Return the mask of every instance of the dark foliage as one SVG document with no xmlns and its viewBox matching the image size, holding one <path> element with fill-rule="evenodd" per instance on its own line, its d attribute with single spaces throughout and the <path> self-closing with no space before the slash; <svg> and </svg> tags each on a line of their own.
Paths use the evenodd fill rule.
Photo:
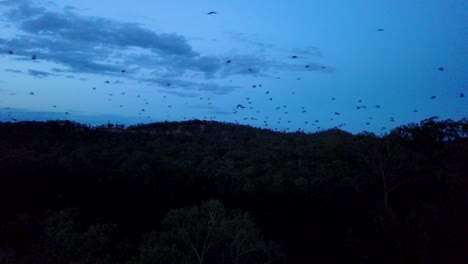
<svg viewBox="0 0 468 264">
<path fill-rule="evenodd" d="M 294 133 L 277 133 L 245 126 L 206 121 L 172 122 L 127 127 L 112 125 L 91 127 L 67 121 L 0 123 L 0 263 L 340 263 L 467 263 L 468 221 L 468 120 L 442 121 L 432 118 L 421 122 L 400 127 L 381 137 L 368 133 L 353 135 L 340 130 L 329 130 L 314 134 Z"/>
</svg>

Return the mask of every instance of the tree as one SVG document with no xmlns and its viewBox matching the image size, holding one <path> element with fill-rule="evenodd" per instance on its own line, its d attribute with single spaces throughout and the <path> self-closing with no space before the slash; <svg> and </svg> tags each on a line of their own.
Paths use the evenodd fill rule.
<svg viewBox="0 0 468 264">
<path fill-rule="evenodd" d="M 223 205 L 218 200 L 210 200 L 201 203 L 200 207 L 196 206 L 170 210 L 163 221 L 163 230 L 159 232 L 152 232 L 144 237 L 140 250 L 140 262 L 145 263 L 235 263 L 273 263 L 273 261 L 281 261 L 281 251 L 272 243 L 267 243 L 263 240 L 259 231 L 248 214 L 238 210 L 227 212 Z"/>
<path fill-rule="evenodd" d="M 86 228 L 81 220 L 79 209 L 67 208 L 57 212 L 49 210 L 44 231 L 42 235 L 39 247 L 40 251 L 39 255 L 40 259 L 35 259 L 34 262 L 45 263 L 105 263 L 112 262 L 111 257 L 115 244 L 114 234 L 117 226 L 113 224 L 93 224 Z"/>
<path fill-rule="evenodd" d="M 367 140 L 363 154 L 367 168 L 371 171 L 371 175 L 375 175 L 380 183 L 383 196 L 384 217 L 387 217 L 389 212 L 389 195 L 399 187 L 408 182 L 408 176 L 404 173 L 400 173 L 404 163 L 408 161 L 408 157 L 402 145 L 398 142 L 398 138 L 391 134 L 383 138 L 378 138 L 372 135 L 366 135 L 364 136 Z"/>
</svg>

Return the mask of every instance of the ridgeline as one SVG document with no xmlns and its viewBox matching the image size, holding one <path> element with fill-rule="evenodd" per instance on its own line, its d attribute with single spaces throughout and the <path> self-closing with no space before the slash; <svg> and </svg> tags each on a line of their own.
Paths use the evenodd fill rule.
<svg viewBox="0 0 468 264">
<path fill-rule="evenodd" d="M 468 236 L 468 119 L 456 121 L 431 118 L 418 123 L 401 126 L 382 136 L 366 133 L 355 135 L 336 129 L 307 134 L 301 132 L 285 133 L 239 125 L 209 121 L 166 122 L 126 127 L 112 124 L 95 127 L 64 121 L 0 123 L 0 263 L 222 263 L 291 263 L 466 263 Z"/>
</svg>

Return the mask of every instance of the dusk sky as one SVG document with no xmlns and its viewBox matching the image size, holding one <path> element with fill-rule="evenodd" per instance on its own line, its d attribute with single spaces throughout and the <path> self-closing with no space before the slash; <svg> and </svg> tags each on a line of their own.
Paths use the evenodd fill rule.
<svg viewBox="0 0 468 264">
<path fill-rule="evenodd" d="M 65 119 L 95 125 L 108 123 L 130 124 L 197 119 L 223 121 L 279 130 L 312 132 L 335 127 L 354 133 L 369 131 L 379 134 L 397 126 L 437 116 L 441 119 L 459 120 L 468 116 L 468 15 L 468 2 L 464 0 L 390 0 L 386 1 L 304 0 L 291 1 L 243 0 L 230 1 L 212 0 L 191 1 L 185 0 L 158 1 L 150 0 L 70 0 L 50 1 L 0 0 L 0 121 L 48 120 Z"/>
</svg>

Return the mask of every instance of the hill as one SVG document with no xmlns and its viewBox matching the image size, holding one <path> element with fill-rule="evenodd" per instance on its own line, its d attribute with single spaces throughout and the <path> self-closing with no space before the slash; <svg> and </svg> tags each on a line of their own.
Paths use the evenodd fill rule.
<svg viewBox="0 0 468 264">
<path fill-rule="evenodd" d="M 248 263 L 336 263 L 399 263 L 462 263 L 468 235 L 466 224 L 468 220 L 468 123 L 466 119 L 460 121 L 429 119 L 420 123 L 402 126 L 381 137 L 368 133 L 355 135 L 336 129 L 310 134 L 300 133 L 281 133 L 240 125 L 208 121 L 167 122 L 126 127 L 110 124 L 96 127 L 65 121 L 0 123 L 0 262 L 49 263 L 77 262 L 127 263 L 167 263 L 174 260 L 203 263 L 217 263 L 222 257 L 229 263 L 244 260 Z M 210 248 L 194 242 L 211 241 Z M 207 256 L 202 262 L 199 255 L 204 252 Z M 188 229 L 173 229 L 181 224 Z"/>
</svg>

